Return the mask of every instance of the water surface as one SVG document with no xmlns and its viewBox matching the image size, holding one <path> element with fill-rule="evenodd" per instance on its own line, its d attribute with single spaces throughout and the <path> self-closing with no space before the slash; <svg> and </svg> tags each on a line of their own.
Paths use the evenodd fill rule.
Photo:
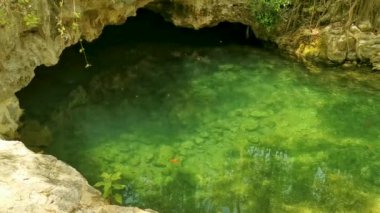
<svg viewBox="0 0 380 213">
<path fill-rule="evenodd" d="M 367 212 L 379 210 L 380 190 L 380 111 L 379 77 L 364 70 L 351 71 L 325 67 L 310 69 L 268 50 L 236 44 L 204 45 L 194 46 L 181 43 L 139 42 L 87 50 L 93 67 L 84 71 L 80 55 L 67 51 L 60 64 L 52 69 L 41 69 L 36 78 L 26 89 L 19 93 L 21 104 L 25 110 L 24 126 L 20 131 L 25 141 L 37 144 L 47 153 L 51 154 L 73 166 L 85 176 L 91 184 L 102 181 L 101 174 L 105 172 L 109 174 L 122 173 L 122 178 L 114 183 L 126 184 L 125 189 L 113 191 L 122 195 L 123 204 L 155 209 L 161 212 L 306 212 Z"/>
</svg>

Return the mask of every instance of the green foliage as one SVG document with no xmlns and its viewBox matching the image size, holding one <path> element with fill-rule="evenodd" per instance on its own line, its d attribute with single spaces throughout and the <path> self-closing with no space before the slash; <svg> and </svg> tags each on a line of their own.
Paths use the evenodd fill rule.
<svg viewBox="0 0 380 213">
<path fill-rule="evenodd" d="M 7 23 L 7 19 L 6 21 L 7 16 L 6 12 L 4 8 L 0 8 L 0 27 L 2 27 L 6 25 Z"/>
<path fill-rule="evenodd" d="M 24 17 L 23 19 L 24 23 L 27 27 L 32 28 L 37 27 L 40 23 L 40 18 L 33 12 L 29 13 L 27 13 Z"/>
<path fill-rule="evenodd" d="M 272 25 L 274 25 L 279 18 L 279 14 L 283 8 L 285 8 L 291 4 L 291 0 L 252 0 L 251 4 L 252 6 L 252 10 L 255 15 L 255 17 L 259 23 L 270 29 Z"/>
<path fill-rule="evenodd" d="M 33 28 L 37 27 L 40 23 L 40 18 L 37 14 L 36 10 L 34 8 L 31 0 L 17 0 L 17 2 L 16 7 L 23 16 L 23 22 L 25 26 L 29 28 Z"/>
<path fill-rule="evenodd" d="M 97 182 L 94 186 L 99 188 L 100 187 L 102 188 L 103 192 L 103 196 L 104 198 L 116 203 L 121 204 L 122 204 L 122 196 L 121 194 L 116 192 L 117 191 L 123 190 L 125 187 L 125 185 L 117 183 L 121 178 L 121 174 L 122 173 L 118 172 L 111 174 L 105 172 L 101 174 L 102 180 L 102 181 Z"/>
</svg>

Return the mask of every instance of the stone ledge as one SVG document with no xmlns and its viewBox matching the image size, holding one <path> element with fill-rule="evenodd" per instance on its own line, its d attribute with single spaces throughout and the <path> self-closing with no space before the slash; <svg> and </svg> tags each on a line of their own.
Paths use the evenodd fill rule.
<svg viewBox="0 0 380 213">
<path fill-rule="evenodd" d="M 153 210 L 143 210 L 131 207 L 125 207 L 110 205 L 102 198 L 100 192 L 88 184 L 84 177 L 73 168 L 52 156 L 48 155 L 34 153 L 26 148 L 22 142 L 16 141 L 8 141 L 0 140 L 0 165 L 1 169 L 0 178 L 0 212 L 76 212 L 91 213 L 89 212 L 116 213 L 122 212 L 129 213 L 153 213 Z"/>
</svg>

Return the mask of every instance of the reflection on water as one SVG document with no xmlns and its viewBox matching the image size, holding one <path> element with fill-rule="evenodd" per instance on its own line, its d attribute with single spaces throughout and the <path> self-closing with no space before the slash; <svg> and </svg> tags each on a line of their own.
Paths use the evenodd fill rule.
<svg viewBox="0 0 380 213">
<path fill-rule="evenodd" d="M 98 51 L 90 51 L 93 67 L 88 70 L 82 70 L 81 62 L 74 58 L 78 55 L 67 56 L 60 65 L 48 71 L 42 71 L 29 87 L 19 93 L 20 101 L 26 112 L 24 119 L 25 125 L 20 131 L 25 141 L 40 147 L 76 168 L 93 184 L 103 180 L 100 175 L 105 172 L 111 174 L 121 173 L 123 177 L 112 184 L 124 184 L 125 188 L 112 192 L 121 194 L 123 204 L 155 209 L 161 212 L 220 212 L 224 213 L 251 212 L 373 212 L 380 209 L 380 115 L 380 100 L 378 75 L 325 68 L 318 74 L 312 74 L 298 64 L 284 59 L 269 51 L 242 46 L 193 47 L 152 44 L 140 44 L 133 47 L 111 46 Z"/>
</svg>

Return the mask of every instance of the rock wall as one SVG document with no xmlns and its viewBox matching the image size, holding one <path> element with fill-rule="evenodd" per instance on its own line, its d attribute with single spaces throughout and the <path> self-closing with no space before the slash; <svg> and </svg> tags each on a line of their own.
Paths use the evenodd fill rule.
<svg viewBox="0 0 380 213">
<path fill-rule="evenodd" d="M 276 42 L 280 48 L 286 50 L 291 54 L 295 54 L 299 58 L 306 62 L 314 61 L 326 63 L 343 64 L 343 66 L 348 67 L 354 66 L 360 63 L 372 66 L 373 70 L 380 71 L 380 34 L 376 33 L 376 30 L 363 30 L 354 24 L 348 29 L 344 29 L 343 23 L 339 22 L 327 26 L 311 29 L 302 27 L 295 32 L 276 38 Z"/>
<path fill-rule="evenodd" d="M 115 0 L 97 1 L 79 0 L 71 1 L 65 0 L 61 8 L 58 1 L 42 0 L 32 0 L 28 3 L 24 5 L 19 3 L 19 1 L 6 1 L 0 0 L 1 15 L 0 20 L 0 61 L 0 134 L 3 138 L 16 138 L 16 133 L 18 120 L 22 113 L 14 93 L 27 86 L 34 76 L 34 70 L 37 66 L 44 65 L 50 66 L 57 63 L 60 55 L 65 48 L 78 42 L 81 37 L 89 41 L 98 37 L 101 33 L 104 26 L 111 24 L 121 24 L 130 16 L 135 15 L 137 9 L 146 5 L 153 0 L 133 0 L 121 1 Z M 58 32 L 59 27 L 58 22 L 60 20 L 65 28 L 63 36 Z M 33 21 L 33 17 L 39 19 L 38 24 L 32 25 L 27 21 Z M 73 27 L 74 23 L 78 25 L 76 30 Z"/>
<path fill-rule="evenodd" d="M 153 213 L 156 211 L 148 210 L 142 210 L 137 208 L 127 207 L 122 207 L 110 205 L 102 198 L 100 192 L 90 186 L 87 182 L 76 170 L 53 157 L 48 155 L 36 154 L 27 149 L 22 142 L 14 141 L 6 141 L 0 140 L 0 164 L 1 168 L 0 179 L 0 212 L 87 212 L 96 213 L 94 212 L 111 213 L 119 212 L 128 213 Z"/>
<path fill-rule="evenodd" d="M 170 1 L 162 0 L 158 0 L 147 5 L 148 8 L 160 14 L 169 21 L 178 26 L 196 29 L 201 29 L 199 28 L 214 26 L 221 22 L 225 22 L 240 23 L 248 25 L 254 25 L 255 29 L 259 26 L 254 21 L 254 19 L 250 5 L 250 0 L 217 0 L 219 1 L 211 0 L 174 0 Z"/>
<path fill-rule="evenodd" d="M 164 16 L 167 20 L 178 26 L 187 27 L 197 29 L 204 27 L 214 26 L 223 21 L 242 23 L 251 27 L 257 38 L 264 40 L 268 40 L 278 44 L 279 48 L 287 51 L 288 53 L 308 62 L 313 61 L 328 63 L 343 64 L 348 64 L 365 63 L 373 67 L 374 70 L 380 70 L 380 20 L 375 20 L 376 26 L 374 26 L 367 20 L 360 21 L 352 24 L 347 30 L 346 25 L 347 11 L 335 12 L 336 8 L 341 7 L 341 3 L 331 1 L 331 8 L 327 9 L 325 16 L 328 16 L 328 24 L 312 28 L 306 16 L 304 25 L 295 30 L 291 29 L 287 29 L 287 22 L 286 18 L 270 31 L 269 31 L 257 22 L 251 8 L 251 4 L 252 0 L 237 0 L 233 1 L 223 0 L 216 1 L 212 0 L 196 0 L 192 1 L 180 0 L 164 1 L 155 1 L 146 7 L 157 12 Z"/>
</svg>

